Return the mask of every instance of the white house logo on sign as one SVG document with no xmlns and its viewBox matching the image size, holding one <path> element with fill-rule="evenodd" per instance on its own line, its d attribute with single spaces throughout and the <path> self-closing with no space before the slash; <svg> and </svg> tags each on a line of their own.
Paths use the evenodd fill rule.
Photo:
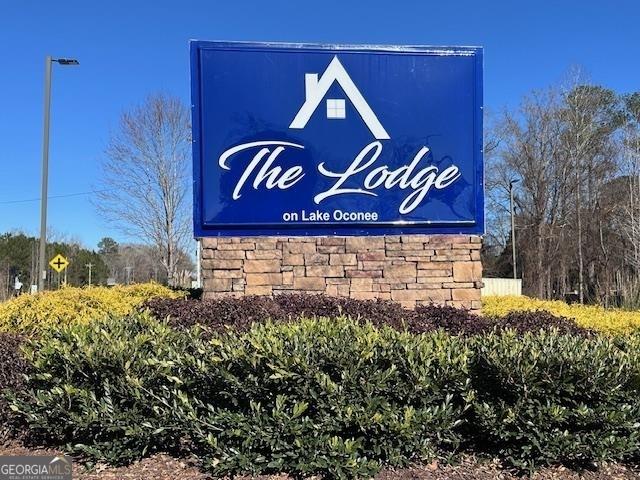
<svg viewBox="0 0 640 480">
<path fill-rule="evenodd" d="M 331 187 L 312 196 L 314 204 L 319 205 L 328 198 L 341 196 L 362 195 L 377 197 L 381 192 L 397 189 L 407 192 L 397 207 L 399 215 L 409 214 L 421 205 L 432 188 L 438 190 L 446 189 L 461 177 L 459 166 L 452 164 L 442 169 L 435 165 L 425 163 L 430 150 L 426 145 L 419 148 L 412 157 L 400 167 L 393 169 L 379 161 L 383 151 L 383 142 L 390 140 L 390 136 L 336 55 L 330 62 L 321 76 L 316 73 L 306 73 L 304 78 L 305 100 L 288 127 L 292 130 L 303 130 L 322 103 L 326 100 L 326 120 L 342 120 L 347 119 L 346 98 L 326 98 L 331 87 L 337 83 L 360 116 L 375 140 L 364 146 L 343 171 L 332 170 L 324 160 L 317 164 L 317 172 L 324 177 L 331 180 Z M 284 191 L 294 188 L 308 173 L 302 163 L 284 168 L 278 161 L 280 156 L 306 149 L 303 144 L 278 139 L 247 142 L 228 148 L 218 157 L 218 166 L 224 170 L 232 170 L 233 160 L 239 153 L 250 152 L 253 156 L 249 163 L 245 166 L 233 188 L 232 198 L 237 202 L 248 189 L 266 192 L 273 189 Z M 302 209 L 299 215 L 283 216 L 283 221 L 315 221 L 350 220 L 347 216 L 337 217 L 343 213 L 315 211 L 311 216 Z M 379 216 L 374 211 L 368 218 L 376 222 Z M 354 222 L 362 216 L 353 215 Z"/>
<path fill-rule="evenodd" d="M 306 100 L 290 125 L 290 129 L 303 129 L 328 92 L 330 87 L 337 82 L 356 109 L 375 138 L 379 140 L 386 140 L 390 138 L 388 134 L 369 105 L 360 92 L 337 57 L 335 56 L 319 80 L 317 73 L 305 73 L 305 88 Z M 326 119 L 346 119 L 345 99 L 326 99 L 327 110 Z"/>
</svg>

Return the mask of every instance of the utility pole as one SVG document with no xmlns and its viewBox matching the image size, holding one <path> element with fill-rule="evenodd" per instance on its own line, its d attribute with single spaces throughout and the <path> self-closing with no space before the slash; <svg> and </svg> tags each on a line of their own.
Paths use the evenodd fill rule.
<svg viewBox="0 0 640 480">
<path fill-rule="evenodd" d="M 88 268 L 88 271 L 89 275 L 88 280 L 88 285 L 91 286 L 92 284 L 92 270 L 93 264 L 89 262 L 89 263 L 84 266 Z"/>
<path fill-rule="evenodd" d="M 41 190 L 41 205 L 40 228 L 39 251 L 38 276 L 38 292 L 44 291 L 44 284 L 47 272 L 46 259 L 46 230 L 47 208 L 48 184 L 49 144 L 51 91 L 52 62 L 56 62 L 62 65 L 79 65 L 78 60 L 65 58 L 55 59 L 48 55 L 45 60 L 44 110 L 43 142 L 42 145 L 42 167 Z"/>
<path fill-rule="evenodd" d="M 516 180 L 511 180 L 509 185 L 510 199 L 511 226 L 512 257 L 513 271 L 513 278 L 517 280 L 516 252 L 515 226 L 515 211 L 514 202 L 513 187 L 515 183 L 520 182 L 517 178 Z"/>
</svg>

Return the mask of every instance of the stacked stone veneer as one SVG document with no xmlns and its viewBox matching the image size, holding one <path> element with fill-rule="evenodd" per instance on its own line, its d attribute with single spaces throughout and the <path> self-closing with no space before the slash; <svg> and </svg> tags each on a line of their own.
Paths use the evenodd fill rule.
<svg viewBox="0 0 640 480">
<path fill-rule="evenodd" d="M 438 303 L 479 310 L 482 271 L 480 259 L 481 237 L 468 235 L 408 236 L 352 237 L 260 237 L 206 238 L 202 240 L 202 269 L 205 298 L 247 295 L 269 295 L 281 293 L 318 293 L 362 299 L 391 299 L 411 308 L 419 304 Z"/>
</svg>

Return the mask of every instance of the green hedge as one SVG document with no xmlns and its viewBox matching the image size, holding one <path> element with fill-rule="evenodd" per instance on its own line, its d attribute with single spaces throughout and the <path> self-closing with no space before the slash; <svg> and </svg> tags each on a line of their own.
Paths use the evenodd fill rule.
<svg viewBox="0 0 640 480">
<path fill-rule="evenodd" d="M 345 319 L 307 320 L 281 325 L 259 324 L 244 333 L 203 334 L 197 327 L 180 333 L 145 316 L 66 327 L 33 340 L 25 353 L 32 369 L 25 389 L 10 395 L 13 408 L 27 421 L 33 434 L 99 461 L 122 464 L 158 450 L 196 453 L 213 474 L 288 472 L 299 475 L 318 474 L 335 477 L 371 476 L 383 465 L 398 466 L 450 455 L 465 450 L 499 455 L 508 464 L 525 470 L 551 463 L 582 463 L 603 460 L 631 460 L 639 457 L 640 379 L 640 336 L 617 339 L 561 335 L 554 331 L 522 335 L 506 332 L 463 338 L 437 332 L 414 335 Z"/>
<path fill-rule="evenodd" d="M 490 335 L 473 339 L 474 358 L 471 368 L 477 399 L 474 403 L 474 417 L 470 421 L 476 433 L 476 443 L 484 445 L 511 465 L 528 470 L 547 464 L 583 465 L 598 460 L 620 461 L 633 460 L 640 452 L 640 335 L 615 340 L 604 336 L 590 339 L 544 333 L 519 337 L 512 332 L 499 335 Z"/>
<path fill-rule="evenodd" d="M 31 365 L 25 389 L 10 395 L 13 400 L 12 408 L 25 418 L 33 436 L 48 443 L 65 445 L 69 451 L 113 464 L 124 464 L 159 449 L 174 449 L 177 429 L 173 418 L 164 416 L 159 407 L 160 402 L 172 397 L 180 376 L 189 372 L 183 372 L 169 359 L 189 350 L 188 338 L 163 325 L 144 317 L 136 317 L 124 320 L 120 319 L 96 321 L 86 325 L 64 326 L 57 330 L 48 330 L 38 338 L 32 339 L 24 350 L 26 359 Z"/>
<path fill-rule="evenodd" d="M 470 390 L 467 368 L 470 352 L 461 340 L 441 333 L 419 336 L 398 332 L 390 328 L 377 329 L 369 324 L 360 325 L 349 320 L 303 321 L 285 326 L 262 325 L 241 336 L 231 334 L 212 341 L 206 354 L 194 360 L 192 381 L 183 390 L 193 401 L 172 411 L 192 426 L 192 437 L 212 466 L 217 473 L 228 473 L 239 470 L 254 473 L 272 470 L 304 473 L 327 472 L 348 476 L 374 474 L 379 464 L 404 465 L 409 461 L 431 459 L 439 451 L 456 449 L 461 440 L 459 426 L 469 405 Z"/>
</svg>

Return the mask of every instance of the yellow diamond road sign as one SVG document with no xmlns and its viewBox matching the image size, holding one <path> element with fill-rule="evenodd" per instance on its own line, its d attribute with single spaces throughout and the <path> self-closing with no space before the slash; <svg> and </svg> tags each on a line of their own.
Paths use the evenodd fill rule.
<svg viewBox="0 0 640 480">
<path fill-rule="evenodd" d="M 57 254 L 49 263 L 49 264 L 55 271 L 59 273 L 66 269 L 69 264 L 69 262 L 65 257 L 60 254 Z"/>
</svg>

